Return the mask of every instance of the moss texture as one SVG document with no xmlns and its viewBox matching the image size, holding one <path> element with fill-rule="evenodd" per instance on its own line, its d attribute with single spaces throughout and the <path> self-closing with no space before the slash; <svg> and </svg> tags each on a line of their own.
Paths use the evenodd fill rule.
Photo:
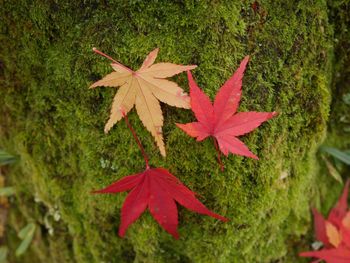
<svg viewBox="0 0 350 263">
<path fill-rule="evenodd" d="M 20 155 L 21 162 L 9 172 L 8 183 L 16 186 L 18 196 L 13 201 L 9 220 L 8 243 L 12 252 L 19 243 L 16 232 L 28 222 L 35 222 L 39 227 L 30 250 L 20 260 L 11 255 L 11 262 L 272 262 L 303 262 L 296 254 L 308 246 L 302 237 L 310 228 L 309 202 L 327 194 L 326 189 L 318 190 L 317 183 L 330 180 L 325 176 L 316 177 L 318 170 L 316 155 L 317 148 L 325 138 L 332 95 L 337 93 L 340 81 L 333 81 L 334 72 L 347 73 L 342 68 L 350 59 L 338 64 L 338 56 L 347 54 L 335 39 L 338 35 L 346 41 L 347 32 L 343 31 L 350 5 L 344 1 L 278 1 L 202 1 L 50 1 L 3 0 L 1 4 L 0 99 L 0 146 Z M 165 119 L 164 136 L 166 141 L 167 159 L 161 157 L 150 134 L 143 127 L 134 110 L 130 114 L 130 118 L 151 158 L 152 165 L 166 167 L 200 196 L 201 201 L 209 208 L 231 219 L 227 224 L 179 208 L 181 240 L 174 240 L 158 226 L 147 212 L 129 230 L 125 239 L 118 238 L 119 211 L 126 194 L 107 196 L 90 195 L 91 190 L 100 188 L 123 176 L 143 169 L 143 160 L 125 124 L 120 121 L 107 136 L 103 131 L 115 90 L 106 88 L 87 90 L 89 85 L 110 71 L 109 62 L 91 52 L 93 45 L 130 67 L 137 68 L 151 49 L 160 47 L 159 61 L 199 65 L 194 74 L 200 86 L 213 98 L 218 89 L 237 67 L 241 59 L 249 53 L 251 58 L 244 80 L 242 101 L 238 111 L 279 111 L 280 115 L 249 135 L 243 137 L 243 141 L 260 157 L 259 161 L 231 155 L 224 160 L 226 171 L 221 173 L 216 161 L 216 154 L 210 139 L 199 144 L 176 128 L 174 123 L 191 121 L 195 118 L 190 111 L 162 105 Z M 174 79 L 187 90 L 186 77 L 182 74 Z"/>
</svg>

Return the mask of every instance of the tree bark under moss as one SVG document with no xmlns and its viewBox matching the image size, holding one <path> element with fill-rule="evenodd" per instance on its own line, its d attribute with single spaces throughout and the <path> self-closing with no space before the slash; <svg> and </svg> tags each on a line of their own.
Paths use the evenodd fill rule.
<svg viewBox="0 0 350 263">
<path fill-rule="evenodd" d="M 338 94 L 341 80 L 332 78 L 336 73 L 346 74 L 345 67 L 350 64 L 344 46 L 350 46 L 347 30 L 349 4 L 344 1 L 254 1 L 230 1 L 223 3 L 216 1 L 90 1 L 79 3 L 71 1 L 3 1 L 1 10 L 0 93 L 0 146 L 19 155 L 22 160 L 8 172 L 8 183 L 16 187 L 17 193 L 11 204 L 7 236 L 9 251 L 14 251 L 19 242 L 16 232 L 30 221 L 39 226 L 29 251 L 22 257 L 17 259 L 10 253 L 11 262 L 272 262 L 279 260 L 286 262 L 302 262 L 297 253 L 308 248 L 312 240 L 309 204 L 319 206 L 327 191 L 316 186 L 324 182 L 332 182 L 325 176 L 319 174 L 316 153 L 317 148 L 324 140 L 329 117 L 332 94 Z M 147 212 L 128 231 L 124 240 L 117 236 L 121 208 L 125 195 L 101 196 L 90 195 L 91 190 L 100 188 L 124 176 L 143 169 L 143 160 L 125 124 L 120 121 L 107 136 L 103 131 L 115 90 L 106 88 L 88 90 L 89 85 L 110 71 L 109 62 L 92 53 L 94 45 L 129 67 L 137 68 L 147 53 L 156 47 L 160 48 L 159 61 L 169 61 L 180 64 L 197 64 L 198 68 L 193 72 L 200 85 L 212 99 L 219 88 L 238 66 L 240 60 L 247 54 L 252 56 L 243 81 L 243 96 L 239 111 L 279 111 L 280 115 L 249 135 L 243 137 L 243 141 L 260 157 L 259 161 L 232 155 L 224 159 L 226 169 L 222 174 L 217 163 L 214 149 L 210 139 L 199 144 L 175 127 L 174 122 L 186 123 L 195 119 L 190 111 L 162 105 L 165 119 L 164 131 L 167 153 L 167 159 L 161 157 L 150 134 L 144 128 L 134 111 L 129 116 L 151 158 L 151 165 L 166 167 L 200 196 L 201 201 L 209 208 L 231 219 L 229 223 L 222 223 L 210 218 L 179 208 L 179 230 L 181 238 L 177 241 L 159 227 Z M 175 80 L 188 91 L 186 78 L 183 73 Z M 349 144 L 344 133 L 332 133 L 332 138 L 341 138 Z M 348 85 L 340 92 L 350 91 Z M 341 108 L 335 114 L 347 111 Z"/>
</svg>

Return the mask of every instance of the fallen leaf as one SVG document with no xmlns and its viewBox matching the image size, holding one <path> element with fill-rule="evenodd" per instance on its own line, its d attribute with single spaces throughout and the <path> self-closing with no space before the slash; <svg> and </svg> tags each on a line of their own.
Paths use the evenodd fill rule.
<svg viewBox="0 0 350 263">
<path fill-rule="evenodd" d="M 164 78 L 171 77 L 184 71 L 187 71 L 195 68 L 195 65 L 186 66 L 169 63 L 161 63 L 153 64 L 157 56 L 159 49 L 157 48 L 147 56 L 139 70 L 135 71 L 121 64 L 98 50 L 94 49 L 95 52 L 108 58 L 114 62 L 111 65 L 114 71 L 90 86 L 90 88 L 94 88 L 98 86 L 115 87 L 120 87 L 113 100 L 110 116 L 105 128 L 106 133 L 123 117 L 122 112 L 128 113 L 134 106 L 142 122 L 149 132 L 153 135 L 162 155 L 166 155 L 162 132 L 163 120 L 162 112 L 159 101 L 161 101 L 172 106 L 184 108 L 190 108 L 189 99 L 188 95 L 174 82 L 170 81 Z"/>
<path fill-rule="evenodd" d="M 238 137 L 254 130 L 264 122 L 276 116 L 277 112 L 242 112 L 236 113 L 241 96 L 241 92 L 243 74 L 250 56 L 246 56 L 241 63 L 238 69 L 231 78 L 226 81 L 215 97 L 214 104 L 212 104 L 208 96 L 198 87 L 193 78 L 191 72 L 187 71 L 190 89 L 191 107 L 198 121 L 185 124 L 176 124 L 191 137 L 195 137 L 197 141 L 201 141 L 210 136 L 214 137 L 214 142 L 217 149 L 217 144 L 222 153 L 227 156 L 230 152 L 235 154 L 258 159 L 258 157 L 251 152 L 244 143 L 237 138 Z M 220 164 L 220 152 L 218 156 Z"/>
<path fill-rule="evenodd" d="M 324 260 L 329 263 L 346 263 L 350 262 L 350 212 L 348 209 L 347 202 L 350 180 L 347 181 L 342 194 L 335 207 L 331 211 L 326 221 L 316 209 L 313 209 L 316 238 L 324 244 L 324 248 L 317 251 L 301 252 L 299 256 L 317 258 L 321 260 Z"/>
<path fill-rule="evenodd" d="M 126 198 L 121 210 L 121 221 L 119 229 L 119 235 L 123 237 L 128 227 L 139 218 L 144 211 L 148 208 L 151 214 L 160 225 L 163 228 L 175 238 L 178 239 L 179 235 L 177 231 L 178 219 L 177 203 L 195 212 L 213 217 L 223 221 L 227 221 L 227 219 L 217 214 L 212 212 L 208 209 L 195 197 L 195 193 L 190 190 L 180 182 L 177 178 L 164 168 L 148 168 L 143 172 L 138 174 L 127 176 L 113 183 L 107 187 L 93 193 L 110 193 L 110 194 L 127 191 L 131 191 Z"/>
</svg>

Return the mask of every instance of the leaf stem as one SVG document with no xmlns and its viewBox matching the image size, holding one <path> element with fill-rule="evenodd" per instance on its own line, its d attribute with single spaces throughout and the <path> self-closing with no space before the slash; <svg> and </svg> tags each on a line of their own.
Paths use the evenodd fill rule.
<svg viewBox="0 0 350 263">
<path fill-rule="evenodd" d="M 213 138 L 214 142 L 214 145 L 218 155 L 217 159 L 218 157 L 218 162 L 220 166 L 221 171 L 223 172 L 224 170 L 224 166 L 221 159 L 220 154 L 220 150 L 218 146 L 218 144 L 216 138 Z"/>
<path fill-rule="evenodd" d="M 110 60 L 116 64 L 117 64 L 127 70 L 131 72 L 133 72 L 133 70 L 131 70 L 131 69 L 127 67 L 115 60 L 111 57 L 104 53 L 98 50 L 97 48 L 93 47 L 93 51 L 98 54 L 105 57 Z"/>
<path fill-rule="evenodd" d="M 122 114 L 128 127 L 137 143 L 138 146 L 143 156 L 145 162 L 146 168 L 147 169 L 149 169 L 150 168 L 149 163 L 149 161 L 144 149 L 135 131 L 132 127 L 130 123 L 126 114 L 122 111 Z"/>
</svg>

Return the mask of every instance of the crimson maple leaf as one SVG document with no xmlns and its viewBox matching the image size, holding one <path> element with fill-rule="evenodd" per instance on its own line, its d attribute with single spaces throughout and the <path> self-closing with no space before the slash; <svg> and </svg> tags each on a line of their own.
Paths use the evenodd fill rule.
<svg viewBox="0 0 350 263">
<path fill-rule="evenodd" d="M 214 141 L 216 149 L 220 149 L 223 154 L 227 156 L 229 152 L 240 155 L 258 159 L 258 157 L 251 152 L 244 143 L 237 138 L 237 137 L 250 132 L 277 114 L 276 112 L 242 112 L 236 113 L 242 93 L 241 91 L 243 74 L 250 56 L 246 56 L 241 63 L 238 69 L 231 78 L 226 81 L 217 94 L 213 105 L 209 98 L 197 85 L 193 79 L 191 72 L 187 71 L 190 89 L 191 107 L 198 121 L 185 124 L 175 124 L 190 136 L 195 137 L 197 141 L 201 141 L 210 136 L 214 137 Z M 219 161 L 221 165 L 219 150 L 218 152 Z"/>
<path fill-rule="evenodd" d="M 140 141 L 128 120 L 126 113 L 122 111 L 121 113 L 135 140 L 143 156 L 146 166 L 146 170 L 141 173 L 127 176 L 113 183 L 109 186 L 101 190 L 95 191 L 92 193 L 114 193 L 130 191 L 126 198 L 121 210 L 121 223 L 119 229 L 119 235 L 123 237 L 127 229 L 133 222 L 137 220 L 146 209 L 148 207 L 152 215 L 159 224 L 169 233 L 178 240 L 179 236 L 177 231 L 178 219 L 178 215 L 176 202 L 192 211 L 213 217 L 223 221 L 229 220 L 209 210 L 195 197 L 195 193 L 189 189 L 178 179 L 167 170 L 163 168 L 150 168 L 148 158 Z"/>
<path fill-rule="evenodd" d="M 123 237 L 127 229 L 133 222 L 137 220 L 146 209 L 148 207 L 152 215 L 159 224 L 169 233 L 178 240 L 179 236 L 177 231 L 178 221 L 178 215 L 176 202 L 192 211 L 219 219 L 223 221 L 227 221 L 227 219 L 217 214 L 212 212 L 208 209 L 196 198 L 194 193 L 181 183 L 177 178 L 164 168 L 148 168 L 143 172 L 138 174 L 127 176 L 115 182 L 109 186 L 94 193 L 117 193 L 131 190 L 124 203 L 121 210 L 121 221 L 119 229 L 119 235 Z"/>
<path fill-rule="evenodd" d="M 300 256 L 317 258 L 321 260 L 324 260 L 329 263 L 350 263 L 350 210 L 347 210 L 347 202 L 350 180 L 348 180 L 341 196 L 335 207 L 331 211 L 327 220 L 315 209 L 313 209 L 314 221 L 314 225 L 316 237 L 317 240 L 322 242 L 324 247 L 318 251 L 312 251 L 300 253 Z"/>
</svg>

